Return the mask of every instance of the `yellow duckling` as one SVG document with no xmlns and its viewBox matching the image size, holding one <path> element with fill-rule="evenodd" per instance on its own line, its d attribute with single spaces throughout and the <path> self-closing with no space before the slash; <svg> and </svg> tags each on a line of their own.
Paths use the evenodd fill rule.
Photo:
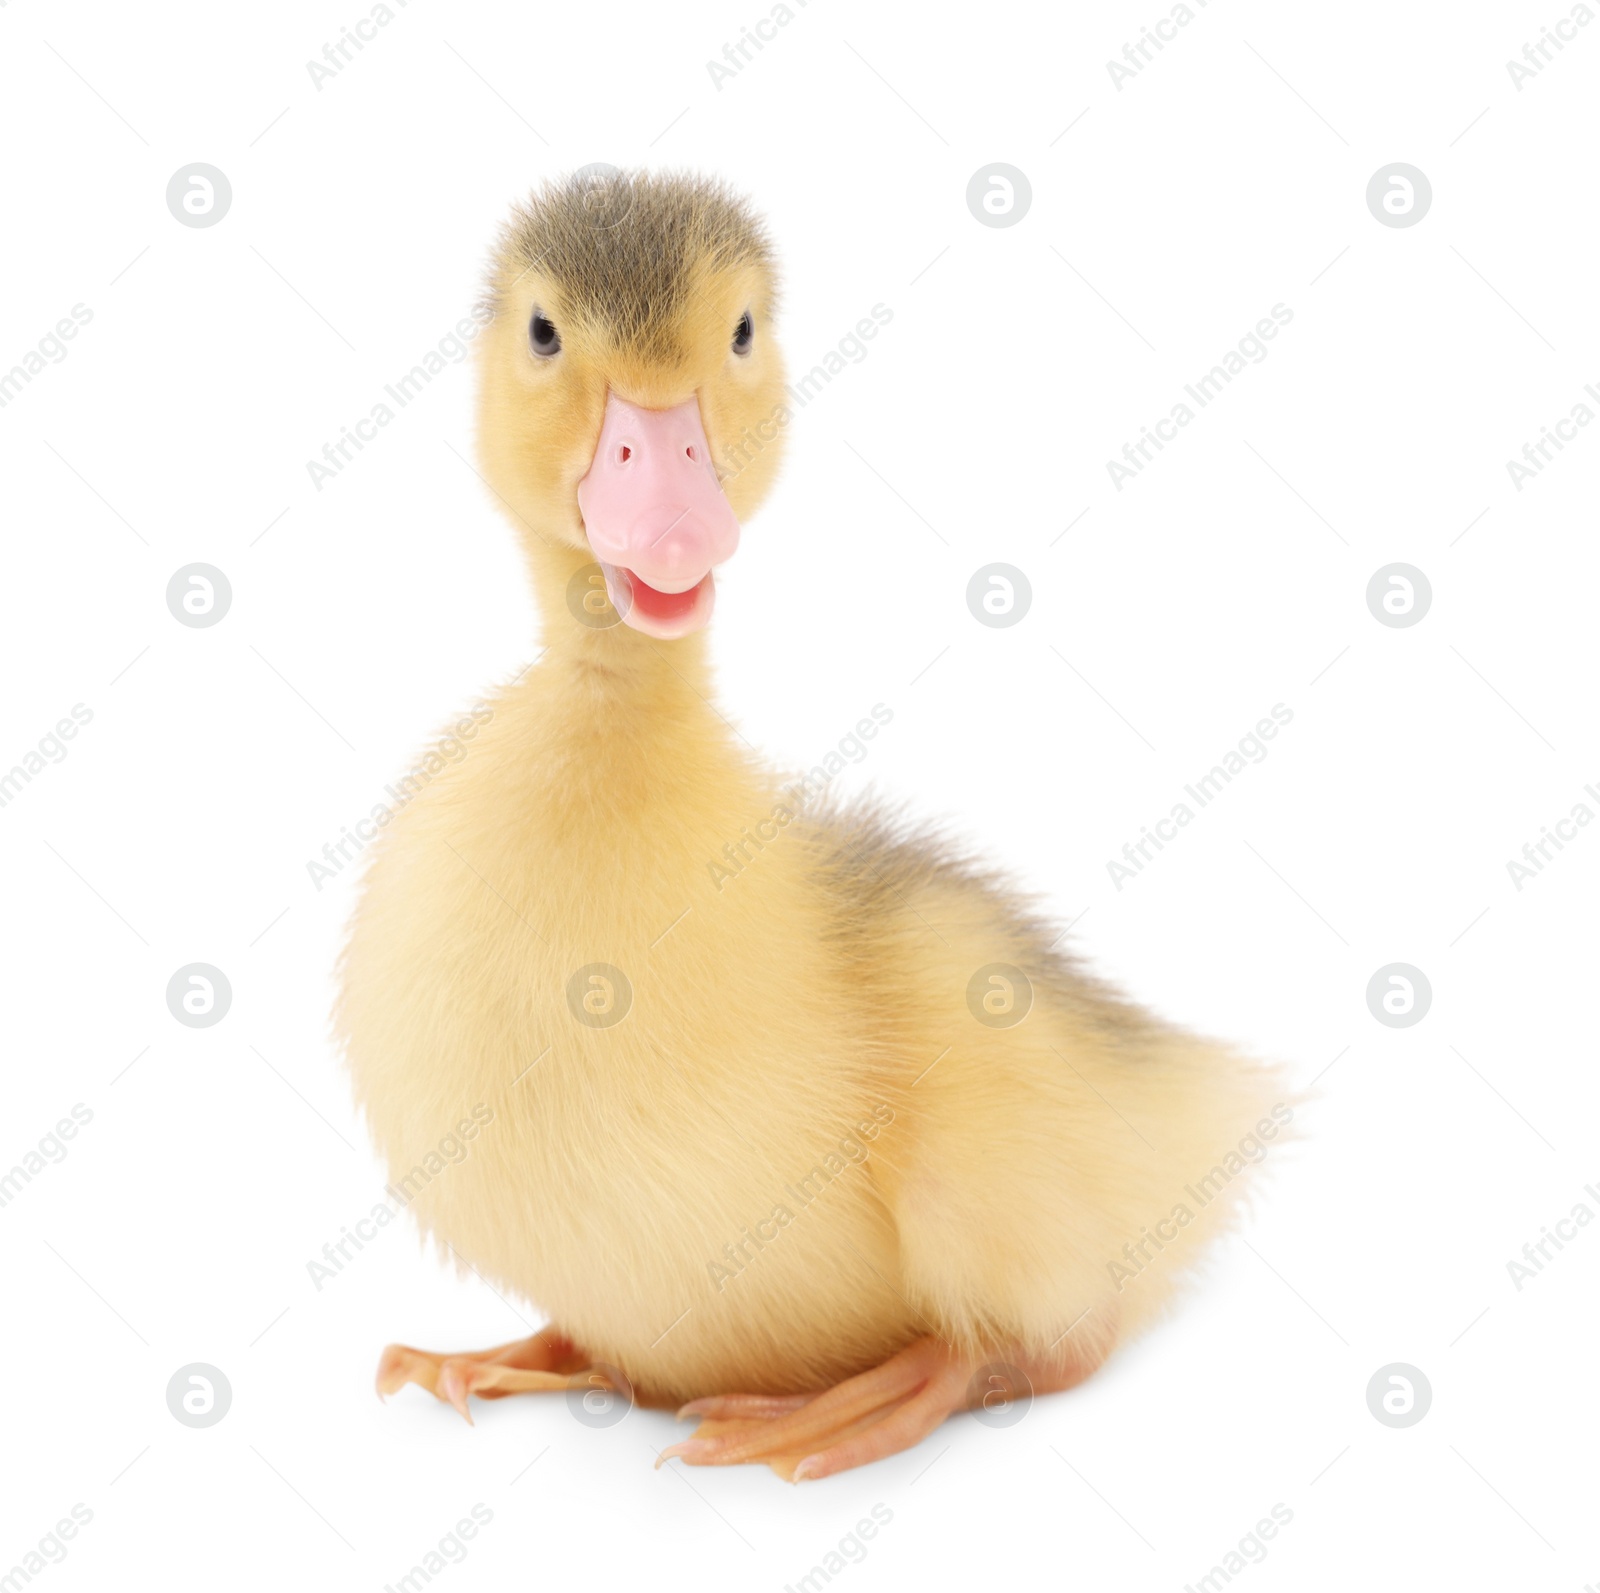
<svg viewBox="0 0 1600 1593">
<path fill-rule="evenodd" d="M 553 1324 L 529 1339 L 482 1353 L 442 1356 L 391 1345 L 379 1366 L 382 1393 L 415 1381 L 468 1413 L 468 1397 L 604 1386 L 702 1418 L 696 1436 L 665 1451 L 695 1465 L 758 1461 L 801 1481 L 902 1451 L 976 1402 L 1071 1387 L 1154 1313 L 1248 1182 L 1234 1177 L 1290 1117 L 1271 1074 L 1147 1015 L 1080 971 L 1016 892 L 934 838 L 867 811 L 835 811 L 753 759 L 713 706 L 703 633 L 720 564 L 774 481 L 787 417 L 770 242 L 745 203 L 707 179 L 600 172 L 544 188 L 505 227 L 491 272 L 492 321 L 480 341 L 481 472 L 523 539 L 543 617 L 545 650 L 534 668 L 492 698 L 469 750 L 396 814 L 374 851 L 345 957 L 338 1019 L 360 1106 L 424 1230 L 498 1288 L 536 1302 Z M 441 1163 L 438 1146 L 460 1126 L 465 1158 Z"/>
</svg>

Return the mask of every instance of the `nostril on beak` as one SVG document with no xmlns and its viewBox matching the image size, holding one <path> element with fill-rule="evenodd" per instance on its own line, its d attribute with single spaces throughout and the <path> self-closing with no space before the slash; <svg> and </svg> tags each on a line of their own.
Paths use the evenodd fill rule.
<svg viewBox="0 0 1600 1593">
<path fill-rule="evenodd" d="M 617 456 L 617 461 L 619 465 L 628 463 L 632 456 L 632 450 L 630 446 L 626 444 L 622 444 L 619 448 Z"/>
<path fill-rule="evenodd" d="M 694 445 L 688 445 L 685 450 L 686 456 L 691 462 L 698 462 L 698 456 Z"/>
</svg>

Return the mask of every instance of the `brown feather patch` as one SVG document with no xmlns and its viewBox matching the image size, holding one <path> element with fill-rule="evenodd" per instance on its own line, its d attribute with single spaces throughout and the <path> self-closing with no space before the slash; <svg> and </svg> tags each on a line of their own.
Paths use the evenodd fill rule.
<svg viewBox="0 0 1600 1593">
<path fill-rule="evenodd" d="M 671 360 L 678 354 L 675 332 L 695 294 L 713 272 L 753 265 L 771 279 L 771 246 L 763 223 L 743 198 L 716 179 L 688 174 L 588 170 L 547 183 L 516 208 L 502 231 L 491 277 L 491 303 L 497 308 L 514 279 L 537 270 L 560 285 L 568 313 L 606 331 L 617 348 L 648 359 Z"/>
</svg>

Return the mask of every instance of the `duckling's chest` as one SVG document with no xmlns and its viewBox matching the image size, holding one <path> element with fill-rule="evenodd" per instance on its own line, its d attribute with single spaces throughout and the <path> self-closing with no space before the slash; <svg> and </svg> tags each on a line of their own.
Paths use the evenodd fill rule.
<svg viewBox="0 0 1600 1593">
<path fill-rule="evenodd" d="M 416 1195 L 414 1215 L 486 1276 L 501 1278 L 570 1324 L 614 1324 L 643 1299 L 655 1314 L 680 1298 L 726 1316 L 732 1279 L 750 1302 L 793 1295 L 822 1269 L 855 1268 L 881 1247 L 883 1219 L 868 1164 L 893 1115 L 864 1061 L 863 1022 L 832 952 L 798 838 L 771 821 L 772 798 L 755 790 L 697 811 L 586 816 L 558 803 L 518 802 L 458 780 L 407 810 L 376 854 L 348 950 L 343 1017 L 354 1080 L 394 1179 L 408 1177 L 458 1121 L 481 1123 L 468 1149 Z"/>
</svg>

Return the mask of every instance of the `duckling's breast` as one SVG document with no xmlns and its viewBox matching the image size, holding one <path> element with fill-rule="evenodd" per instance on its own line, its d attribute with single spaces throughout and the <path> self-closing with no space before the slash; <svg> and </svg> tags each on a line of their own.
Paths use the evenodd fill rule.
<svg viewBox="0 0 1600 1593">
<path fill-rule="evenodd" d="M 881 1359 L 917 1334 L 915 1315 L 899 1289 L 896 1237 L 874 1176 L 905 1126 L 870 1065 L 870 1016 L 857 1009 L 827 942 L 826 908 L 809 876 L 802 837 L 774 814 L 774 794 L 724 765 L 699 790 L 686 781 L 667 803 L 577 804 L 525 777 L 504 747 L 468 757 L 399 812 L 376 849 L 345 959 L 340 1021 L 355 1085 L 396 1190 L 422 1226 L 496 1287 L 533 1303 L 594 1358 L 621 1368 L 649 1399 L 820 1386 Z"/>
</svg>

